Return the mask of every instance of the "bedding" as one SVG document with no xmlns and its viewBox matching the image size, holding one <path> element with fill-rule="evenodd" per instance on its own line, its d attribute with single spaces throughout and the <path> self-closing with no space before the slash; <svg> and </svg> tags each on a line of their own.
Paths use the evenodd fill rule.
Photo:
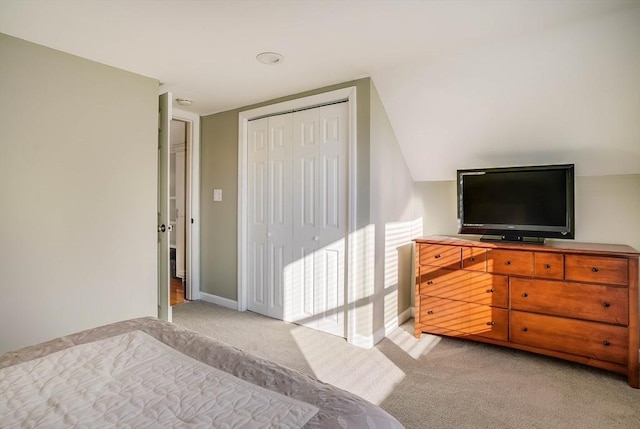
<svg viewBox="0 0 640 429">
<path fill-rule="evenodd" d="M 0 356 L 0 427 L 150 427 L 335 428 L 403 428 L 400 423 L 380 408 L 348 392 L 176 325 L 153 318 L 142 318 L 112 324 L 67 336 Z"/>
</svg>

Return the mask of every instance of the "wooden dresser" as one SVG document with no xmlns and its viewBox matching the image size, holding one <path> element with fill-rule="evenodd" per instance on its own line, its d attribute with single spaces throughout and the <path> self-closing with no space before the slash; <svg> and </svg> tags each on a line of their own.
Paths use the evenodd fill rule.
<svg viewBox="0 0 640 429">
<path fill-rule="evenodd" d="M 437 236 L 416 239 L 415 337 L 425 333 L 460 337 L 529 351 L 581 363 L 627 375 L 629 386 L 639 388 L 638 284 L 638 260 L 640 253 L 628 246 L 555 241 L 542 245 L 482 242 L 458 238 Z"/>
</svg>

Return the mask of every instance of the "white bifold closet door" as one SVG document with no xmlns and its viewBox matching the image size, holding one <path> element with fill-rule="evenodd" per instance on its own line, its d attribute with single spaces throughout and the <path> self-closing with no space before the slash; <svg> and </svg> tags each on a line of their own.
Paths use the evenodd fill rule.
<svg viewBox="0 0 640 429">
<path fill-rule="evenodd" d="M 291 264 L 292 246 L 292 119 L 290 114 L 256 120 L 249 122 L 248 157 L 249 162 L 248 187 L 249 226 L 248 231 L 249 242 L 248 251 L 248 310 L 283 320 L 285 269 Z"/>
<path fill-rule="evenodd" d="M 346 183 L 348 140 L 348 102 L 255 120 L 249 122 L 248 161 L 249 166 L 248 189 L 249 201 L 248 308 L 255 312 L 293 322 L 336 335 L 345 336 L 344 307 L 346 221 L 347 194 Z"/>
</svg>

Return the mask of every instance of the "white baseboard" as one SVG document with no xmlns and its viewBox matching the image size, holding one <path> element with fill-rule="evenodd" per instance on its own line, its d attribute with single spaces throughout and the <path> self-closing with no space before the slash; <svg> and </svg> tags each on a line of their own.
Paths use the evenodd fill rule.
<svg viewBox="0 0 640 429">
<path fill-rule="evenodd" d="M 374 332 L 372 337 L 373 345 L 374 345 L 381 341 L 389 333 L 394 329 L 396 328 L 393 328 L 394 324 L 397 329 L 397 318 L 396 318 Z M 392 327 L 391 329 L 388 327 Z"/>
<path fill-rule="evenodd" d="M 413 307 L 409 307 L 399 315 L 398 316 L 398 324 L 401 325 L 412 317 L 414 317 L 414 314 L 415 310 Z"/>
<path fill-rule="evenodd" d="M 201 300 L 222 306 L 222 307 L 229 308 L 234 310 L 238 310 L 238 305 L 237 301 L 218 296 L 210 294 L 203 292 L 199 293 Z"/>
<path fill-rule="evenodd" d="M 373 337 L 374 336 L 365 336 L 357 334 L 353 334 L 353 336 L 349 342 L 351 344 L 362 348 L 369 349 L 373 347 L 374 346 Z"/>
<path fill-rule="evenodd" d="M 355 335 L 351 344 L 364 348 L 371 348 L 398 327 L 413 316 L 414 308 L 410 307 L 394 318 L 388 321 L 385 325 L 374 332 L 372 336 Z"/>
</svg>

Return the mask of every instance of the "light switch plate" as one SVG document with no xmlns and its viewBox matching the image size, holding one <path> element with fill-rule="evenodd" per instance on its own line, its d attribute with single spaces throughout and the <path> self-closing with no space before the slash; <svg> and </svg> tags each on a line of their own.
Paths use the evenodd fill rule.
<svg viewBox="0 0 640 429">
<path fill-rule="evenodd" d="M 214 189 L 213 195 L 213 199 L 215 202 L 222 201 L 222 189 Z"/>
</svg>

